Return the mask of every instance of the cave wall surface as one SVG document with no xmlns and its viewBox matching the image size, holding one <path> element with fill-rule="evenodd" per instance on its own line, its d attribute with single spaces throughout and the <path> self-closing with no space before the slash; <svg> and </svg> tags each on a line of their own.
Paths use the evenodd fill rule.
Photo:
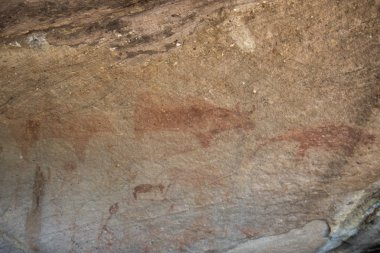
<svg viewBox="0 0 380 253">
<path fill-rule="evenodd" d="M 373 252 L 379 243 L 380 169 L 380 48 L 379 1 L 371 0 L 279 0 L 267 1 L 133 0 L 56 0 L 2 0 L 0 8 L 0 252 L 185 252 L 276 253 Z"/>
</svg>

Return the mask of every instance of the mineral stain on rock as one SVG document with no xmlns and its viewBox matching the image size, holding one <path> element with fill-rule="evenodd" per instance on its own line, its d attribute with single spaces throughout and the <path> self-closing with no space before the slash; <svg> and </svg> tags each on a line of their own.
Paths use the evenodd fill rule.
<svg viewBox="0 0 380 253">
<path fill-rule="evenodd" d="M 41 223 L 42 209 L 41 211 L 42 202 L 45 192 L 45 188 L 46 180 L 42 171 L 38 165 L 36 168 L 34 179 L 32 199 L 32 206 L 27 216 L 26 221 L 25 228 L 28 239 L 29 245 L 33 251 L 39 251 L 39 238 L 41 230 Z"/>
<path fill-rule="evenodd" d="M 145 132 L 162 131 L 179 131 L 188 132 L 196 136 L 203 147 L 208 147 L 215 136 L 222 132 L 234 129 L 252 130 L 254 125 L 250 117 L 251 112 L 242 112 L 239 110 L 233 110 L 219 107 L 200 99 L 190 98 L 183 102 L 177 101 L 173 98 L 163 96 L 161 97 L 146 93 L 138 97 L 135 112 L 135 131 L 137 135 L 141 137 Z"/>
<path fill-rule="evenodd" d="M 340 124 L 337 125 L 331 124 L 327 125 L 307 128 L 290 130 L 286 133 L 267 140 L 260 144 L 256 150 L 257 151 L 263 147 L 272 143 L 279 142 L 298 142 L 299 144 L 297 154 L 300 157 L 304 157 L 306 152 L 311 148 L 319 147 L 327 150 L 338 151 L 342 151 L 345 155 L 352 156 L 356 147 L 359 143 L 368 144 L 374 143 L 375 135 L 365 133 L 362 129 Z"/>
<path fill-rule="evenodd" d="M 108 117 L 101 115 L 73 115 L 67 116 L 45 115 L 43 116 L 30 118 L 26 120 L 22 119 L 10 120 L 9 127 L 12 135 L 19 146 L 23 157 L 27 158 L 30 150 L 32 147 L 38 140 L 52 138 L 62 139 L 71 144 L 79 160 L 83 161 L 85 157 L 85 151 L 89 141 L 94 135 L 102 133 L 111 133 L 115 131 Z"/>
</svg>

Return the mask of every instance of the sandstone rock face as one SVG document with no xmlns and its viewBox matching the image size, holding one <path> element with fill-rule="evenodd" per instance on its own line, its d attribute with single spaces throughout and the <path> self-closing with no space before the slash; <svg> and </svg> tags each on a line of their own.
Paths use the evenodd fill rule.
<svg viewBox="0 0 380 253">
<path fill-rule="evenodd" d="M 306 224 L 302 229 L 295 229 L 288 232 L 289 233 L 273 236 L 263 237 L 255 240 L 251 240 L 245 243 L 239 245 L 234 249 L 227 251 L 233 253 L 258 252 L 263 252 L 274 253 L 278 252 L 285 253 L 300 252 L 298 253 L 307 252 L 315 252 L 322 246 L 326 243 L 329 228 L 325 222 L 316 220 Z"/>
<path fill-rule="evenodd" d="M 292 0 L 255 1 L 249 0 L 223 1 L 173 0 L 147 1 L 7 0 L 0 3 L 0 252 L 268 252 L 369 252 L 379 245 L 380 165 L 379 0 L 330 1 Z"/>
</svg>

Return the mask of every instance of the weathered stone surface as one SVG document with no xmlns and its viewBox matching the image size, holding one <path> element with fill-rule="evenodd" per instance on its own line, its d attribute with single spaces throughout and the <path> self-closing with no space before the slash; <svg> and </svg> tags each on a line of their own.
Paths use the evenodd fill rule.
<svg viewBox="0 0 380 253">
<path fill-rule="evenodd" d="M 331 252 L 337 253 L 344 253 L 348 252 L 353 253 L 368 252 L 366 253 L 375 252 L 379 252 L 380 236 L 380 218 L 379 220 L 380 214 L 378 210 L 370 217 L 371 218 L 366 220 L 366 222 L 362 224 L 362 226 L 358 232 L 351 238 L 345 241 L 345 243 L 340 246 L 336 249 Z"/>
<path fill-rule="evenodd" d="M 21 0 L 0 2 L 0 174 L 0 252 L 235 252 L 248 247 L 259 252 L 275 252 L 282 246 L 284 252 L 326 252 L 334 249 L 338 252 L 360 251 L 377 245 L 367 242 L 378 230 L 378 218 L 380 165 L 379 2 L 374 0 L 330 1 L 279 0 L 273 1 L 205 1 L 183 0 L 172 1 L 64 0 L 56 1 Z M 345 241 L 358 245 L 349 249 L 343 245 Z"/>
<path fill-rule="evenodd" d="M 329 228 L 325 221 L 321 221 L 315 220 L 307 224 L 303 227 L 299 229 L 292 230 L 285 234 L 278 235 L 265 237 L 247 242 L 240 245 L 233 249 L 228 251 L 230 253 L 246 253 L 250 252 L 271 253 L 311 253 L 315 252 L 328 241 L 327 236 L 329 232 Z"/>
</svg>

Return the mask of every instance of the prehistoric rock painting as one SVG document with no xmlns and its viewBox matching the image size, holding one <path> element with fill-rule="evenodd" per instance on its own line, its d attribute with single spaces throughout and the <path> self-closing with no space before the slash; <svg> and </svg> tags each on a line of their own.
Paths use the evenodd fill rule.
<svg viewBox="0 0 380 253">
<path fill-rule="evenodd" d="M 70 115 L 64 116 L 46 115 L 39 117 L 35 117 L 27 119 L 10 120 L 9 126 L 10 126 L 11 135 L 13 136 L 20 148 L 22 156 L 27 159 L 29 151 L 36 142 L 41 139 L 54 138 L 62 139 L 71 144 L 78 158 L 83 161 L 85 157 L 85 150 L 90 139 L 95 135 L 103 133 L 113 133 L 114 129 L 107 116 L 101 115 Z"/>
<path fill-rule="evenodd" d="M 341 124 L 337 125 L 331 124 L 327 125 L 307 128 L 290 130 L 286 133 L 266 140 L 257 147 L 256 151 L 269 144 L 277 142 L 298 142 L 299 144 L 297 154 L 298 157 L 304 157 L 306 152 L 311 148 L 322 148 L 326 150 L 337 151 L 343 152 L 346 155 L 351 156 L 359 143 L 366 144 L 374 143 L 375 135 L 365 133 L 362 129 Z"/>
<path fill-rule="evenodd" d="M 108 251 L 107 248 L 113 245 L 113 244 L 116 239 L 114 233 L 108 224 L 109 222 L 112 218 L 119 210 L 119 204 L 120 203 L 116 202 L 109 207 L 108 212 L 109 210 L 109 214 L 108 216 L 102 224 L 102 226 L 100 230 L 100 232 L 97 238 L 98 248 L 100 247 L 104 251 Z"/>
<path fill-rule="evenodd" d="M 258 230 L 251 227 L 243 227 L 239 229 L 239 230 L 245 237 L 250 239 L 255 238 L 259 235 L 260 235 L 260 231 L 258 231 Z"/>
<path fill-rule="evenodd" d="M 156 192 L 157 191 L 162 194 L 164 192 L 165 186 L 161 184 L 156 185 L 148 184 L 141 184 L 135 187 L 134 188 L 133 195 L 135 200 L 139 199 L 138 198 L 139 193 L 140 194 L 152 192 Z"/>
<path fill-rule="evenodd" d="M 39 240 L 41 229 L 42 203 L 45 192 L 45 188 L 46 180 L 44 175 L 39 166 L 37 166 L 36 169 L 34 179 L 32 199 L 32 205 L 30 210 L 27 215 L 25 227 L 29 245 L 33 251 L 39 251 Z"/>
<path fill-rule="evenodd" d="M 186 101 L 181 102 L 173 98 L 164 96 L 160 97 L 147 93 L 138 96 L 135 112 L 135 131 L 137 135 L 141 137 L 145 132 L 162 131 L 181 131 L 188 132 L 196 136 L 203 147 L 208 147 L 215 136 L 222 132 L 234 129 L 250 130 L 255 126 L 250 118 L 250 113 L 246 112 L 242 112 L 238 109 L 234 110 L 224 108 L 216 106 L 203 100 L 192 98 L 187 98 Z"/>
</svg>

